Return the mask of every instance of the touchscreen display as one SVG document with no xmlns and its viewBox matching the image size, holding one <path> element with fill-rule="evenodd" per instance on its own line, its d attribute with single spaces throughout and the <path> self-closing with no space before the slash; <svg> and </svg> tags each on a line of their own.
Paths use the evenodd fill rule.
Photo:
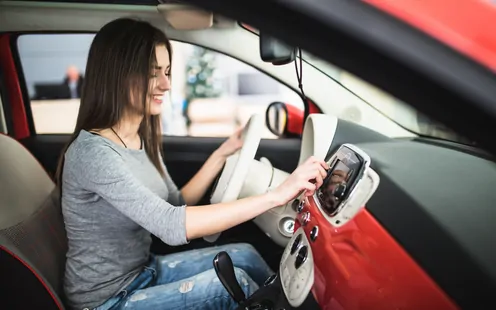
<svg viewBox="0 0 496 310">
<path fill-rule="evenodd" d="M 339 159 L 334 166 L 329 171 L 319 191 L 319 198 L 320 198 L 322 207 L 329 213 L 333 213 L 337 208 L 339 204 L 342 200 L 345 194 L 347 188 L 347 184 L 350 178 L 351 173 L 351 169 L 341 161 Z"/>
<path fill-rule="evenodd" d="M 330 216 L 334 216 L 337 211 L 339 211 L 341 203 L 347 199 L 350 193 L 355 186 L 363 167 L 364 160 L 360 155 L 351 149 L 343 145 L 328 161 L 330 167 L 321 187 L 318 189 L 316 197 L 318 199 L 321 209 Z"/>
</svg>

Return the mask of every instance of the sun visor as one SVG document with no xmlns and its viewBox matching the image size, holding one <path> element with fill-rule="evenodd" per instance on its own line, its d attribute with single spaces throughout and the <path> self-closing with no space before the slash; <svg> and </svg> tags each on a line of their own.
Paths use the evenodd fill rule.
<svg viewBox="0 0 496 310">
<path fill-rule="evenodd" d="M 205 11 L 196 7 L 186 5 L 178 4 L 158 4 L 157 9 L 162 15 L 171 27 L 178 30 L 195 30 L 206 29 L 212 27 L 214 18 L 212 12 Z"/>
</svg>

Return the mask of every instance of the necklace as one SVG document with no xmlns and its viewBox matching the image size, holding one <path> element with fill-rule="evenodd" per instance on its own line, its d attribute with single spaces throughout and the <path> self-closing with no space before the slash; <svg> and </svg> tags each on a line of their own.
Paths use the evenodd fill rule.
<svg viewBox="0 0 496 310">
<path fill-rule="evenodd" d="M 121 138 L 111 126 L 110 128 L 112 131 L 118 138 L 122 143 L 126 149 L 127 148 L 128 148 L 124 141 Z M 143 141 L 140 136 L 140 149 L 144 148 L 143 147 Z"/>
<path fill-rule="evenodd" d="M 111 126 L 110 130 L 111 129 L 114 134 L 115 134 L 125 147 L 126 149 L 127 147 L 127 146 L 121 138 Z"/>
</svg>

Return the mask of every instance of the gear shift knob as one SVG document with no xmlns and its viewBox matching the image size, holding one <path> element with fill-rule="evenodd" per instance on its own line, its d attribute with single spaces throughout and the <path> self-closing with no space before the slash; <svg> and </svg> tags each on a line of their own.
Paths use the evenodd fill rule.
<svg viewBox="0 0 496 310">
<path fill-rule="evenodd" d="M 245 295 L 235 276 L 234 267 L 231 259 L 227 252 L 223 251 L 216 255 L 213 261 L 214 268 L 218 277 L 220 281 L 233 299 L 239 304 L 244 302 L 246 299 Z"/>
</svg>

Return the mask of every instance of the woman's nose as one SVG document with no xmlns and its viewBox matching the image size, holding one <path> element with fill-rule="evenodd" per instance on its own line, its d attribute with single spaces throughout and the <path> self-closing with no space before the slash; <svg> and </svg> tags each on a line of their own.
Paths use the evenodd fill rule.
<svg viewBox="0 0 496 310">
<path fill-rule="evenodd" d="M 170 81 L 168 77 L 164 74 L 159 78 L 158 85 L 157 85 L 160 89 L 160 90 L 164 91 L 168 91 L 170 88 Z"/>
</svg>

